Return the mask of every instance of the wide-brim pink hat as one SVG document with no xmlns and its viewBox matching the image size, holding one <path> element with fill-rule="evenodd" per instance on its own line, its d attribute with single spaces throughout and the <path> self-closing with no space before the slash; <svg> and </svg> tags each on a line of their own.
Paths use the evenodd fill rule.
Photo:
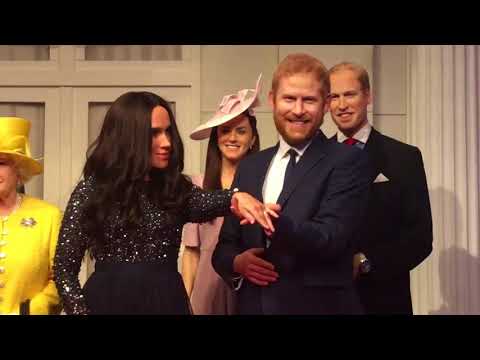
<svg viewBox="0 0 480 360">
<path fill-rule="evenodd" d="M 236 94 L 225 95 L 220 103 L 217 111 L 212 118 L 205 123 L 199 126 L 190 134 L 190 138 L 194 140 L 202 140 L 210 137 L 211 129 L 223 124 L 233 119 L 244 112 L 248 110 L 251 115 L 254 115 L 253 108 L 257 107 L 261 104 L 258 98 L 260 90 L 260 85 L 262 74 L 260 74 L 257 80 L 255 89 L 245 89 L 241 90 Z"/>
</svg>

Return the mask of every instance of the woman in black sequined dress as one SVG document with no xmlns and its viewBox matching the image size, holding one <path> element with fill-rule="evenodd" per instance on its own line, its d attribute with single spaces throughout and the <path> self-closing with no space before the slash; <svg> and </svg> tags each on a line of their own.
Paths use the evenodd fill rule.
<svg viewBox="0 0 480 360">
<path fill-rule="evenodd" d="M 182 279 L 177 270 L 177 260 L 183 225 L 188 222 L 205 222 L 232 211 L 246 222 L 258 222 L 268 231 L 274 231 L 269 216 L 277 216 L 274 212 L 246 193 L 227 190 L 207 192 L 194 185 L 183 174 L 183 146 L 169 103 L 153 93 L 143 92 L 129 92 L 119 97 L 106 114 L 100 135 L 90 148 L 83 172 L 84 178 L 74 189 L 66 209 L 58 241 L 54 264 L 54 277 L 66 314 L 190 314 L 190 307 Z M 88 248 L 96 261 L 95 269 L 82 290 L 78 278 L 82 260 Z"/>
</svg>

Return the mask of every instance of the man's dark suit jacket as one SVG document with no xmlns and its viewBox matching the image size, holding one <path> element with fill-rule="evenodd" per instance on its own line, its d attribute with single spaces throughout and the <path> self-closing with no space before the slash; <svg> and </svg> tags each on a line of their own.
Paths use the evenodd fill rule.
<svg viewBox="0 0 480 360">
<path fill-rule="evenodd" d="M 364 222 L 358 234 L 356 252 L 363 252 L 371 263 L 372 268 L 370 273 L 360 276 L 356 283 L 361 302 L 367 314 L 412 314 L 409 272 L 422 262 L 432 252 L 432 219 L 426 177 L 421 153 L 417 147 L 405 144 L 384 135 L 373 128 L 364 150 L 368 155 L 373 169 L 369 204 Z M 390 181 L 373 183 L 379 174 L 383 174 Z"/>
<path fill-rule="evenodd" d="M 366 207 L 371 177 L 371 170 L 365 152 L 329 140 L 319 131 L 296 165 L 290 187 L 282 189 L 278 202 L 282 207 L 280 218 L 274 222 L 276 230 L 270 246 L 265 250 L 264 258 L 273 263 L 280 279 L 265 287 L 258 286 L 245 279 L 237 293 L 238 314 L 349 314 L 362 312 L 353 284 L 352 275 L 352 259 L 354 247 L 354 235 Z M 220 233 L 219 241 L 212 257 L 212 265 L 229 285 L 237 274 L 233 270 L 233 261 L 236 255 L 250 248 L 266 247 L 266 238 L 261 227 L 257 224 L 240 226 L 238 219 L 227 215 Z M 263 202 L 262 189 L 269 166 L 278 149 L 278 145 L 248 157 L 239 164 L 232 187 L 249 193 Z"/>
<path fill-rule="evenodd" d="M 359 296 L 367 314 L 412 314 L 412 303 L 410 291 L 410 271 L 422 262 L 432 251 L 433 236 L 432 231 L 432 217 L 424 166 L 421 152 L 417 147 L 405 144 L 382 134 L 373 128 L 364 149 L 367 154 L 374 169 L 374 178 L 371 186 L 370 199 L 367 209 L 365 221 L 358 234 L 357 251 L 364 253 L 371 263 L 372 269 L 369 274 L 361 275 L 356 283 Z M 374 183 L 374 180 L 381 173 L 390 181 Z"/>
</svg>

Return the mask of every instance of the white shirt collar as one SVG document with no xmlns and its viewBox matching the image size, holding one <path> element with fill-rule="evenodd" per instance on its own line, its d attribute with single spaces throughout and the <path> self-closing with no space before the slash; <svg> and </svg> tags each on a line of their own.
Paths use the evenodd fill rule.
<svg viewBox="0 0 480 360">
<path fill-rule="evenodd" d="M 365 125 L 358 131 L 354 134 L 353 138 L 364 144 L 366 144 L 372 129 L 372 127 L 368 121 L 367 121 Z M 337 131 L 337 140 L 339 143 L 343 143 L 348 137 L 344 135 L 341 131 Z"/>
<path fill-rule="evenodd" d="M 304 153 L 311 143 L 313 139 L 313 138 L 301 148 L 294 147 L 290 145 L 285 141 L 281 135 L 279 135 L 279 148 L 277 153 L 279 154 L 281 158 L 285 156 L 290 149 L 292 148 L 299 154 L 298 158 L 300 158 Z"/>
</svg>

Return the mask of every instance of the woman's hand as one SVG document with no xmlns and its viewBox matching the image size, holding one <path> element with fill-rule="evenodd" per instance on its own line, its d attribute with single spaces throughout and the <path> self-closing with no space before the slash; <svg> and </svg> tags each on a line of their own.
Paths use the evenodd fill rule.
<svg viewBox="0 0 480 360">
<path fill-rule="evenodd" d="M 278 218 L 278 212 L 280 212 L 280 205 L 276 204 L 264 204 L 259 201 L 249 194 L 244 192 L 236 192 L 232 198 L 231 210 L 241 221 L 242 225 L 250 223 L 253 224 L 256 222 L 261 225 L 269 236 L 275 231 L 271 218 Z"/>
</svg>

